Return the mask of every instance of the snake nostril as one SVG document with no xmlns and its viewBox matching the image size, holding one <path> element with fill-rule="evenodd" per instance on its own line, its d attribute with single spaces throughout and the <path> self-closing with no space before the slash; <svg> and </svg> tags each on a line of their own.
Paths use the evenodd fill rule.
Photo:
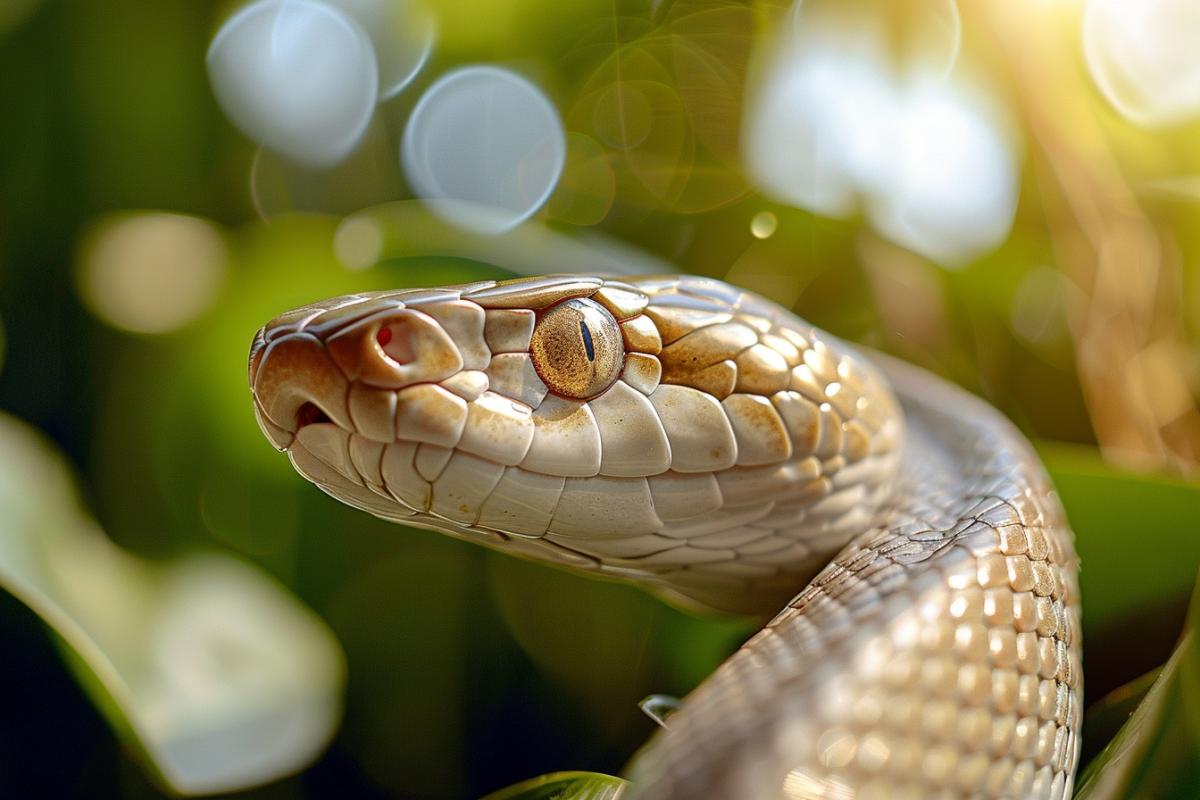
<svg viewBox="0 0 1200 800">
<path fill-rule="evenodd" d="M 312 402 L 304 402 L 296 412 L 296 429 L 298 430 L 308 425 L 332 422 L 331 418 L 321 409 Z"/>
<path fill-rule="evenodd" d="M 404 320 L 395 320 L 380 327 L 376 333 L 375 338 L 380 348 L 387 357 L 398 364 L 408 364 L 416 360 L 415 344 L 410 326 L 406 326 Z"/>
</svg>

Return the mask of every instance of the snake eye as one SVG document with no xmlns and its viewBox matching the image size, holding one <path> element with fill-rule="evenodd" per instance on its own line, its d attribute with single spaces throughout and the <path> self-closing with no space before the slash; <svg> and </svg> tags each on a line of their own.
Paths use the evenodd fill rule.
<svg viewBox="0 0 1200 800">
<path fill-rule="evenodd" d="M 601 393 L 617 379 L 624 362 L 624 351 L 621 332 L 613 316 L 602 306 L 592 300 L 576 298 L 561 303 L 551 308 L 542 315 L 533 332 L 530 347 L 531 356 L 537 373 L 550 390 L 560 396 L 575 399 L 588 399 Z"/>
</svg>

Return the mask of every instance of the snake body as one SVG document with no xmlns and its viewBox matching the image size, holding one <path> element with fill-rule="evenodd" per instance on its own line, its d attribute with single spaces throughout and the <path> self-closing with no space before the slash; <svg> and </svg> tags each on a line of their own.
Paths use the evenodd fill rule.
<svg viewBox="0 0 1200 800">
<path fill-rule="evenodd" d="M 251 347 L 250 379 L 261 429 L 304 476 L 338 499 L 383 518 L 435 530 L 529 558 L 641 584 L 677 603 L 729 613 L 776 614 L 767 625 L 694 691 L 632 763 L 634 798 L 1069 797 L 1079 751 L 1081 685 L 1076 563 L 1072 537 L 1047 476 L 1021 434 L 987 404 L 917 369 L 878 355 L 868 358 L 775 305 L 716 280 L 676 276 L 621 281 L 570 275 L 346 296 L 285 313 L 262 328 Z"/>
</svg>

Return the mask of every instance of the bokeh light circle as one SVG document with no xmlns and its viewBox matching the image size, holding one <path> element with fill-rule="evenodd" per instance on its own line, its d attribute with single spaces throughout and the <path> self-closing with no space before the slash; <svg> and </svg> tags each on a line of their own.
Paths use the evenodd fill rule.
<svg viewBox="0 0 1200 800">
<path fill-rule="evenodd" d="M 363 270 L 375 265 L 381 258 L 384 246 L 384 233 L 376 220 L 369 217 L 355 216 L 342 221 L 335 232 L 333 245 L 335 254 L 344 266 L 352 270 Z"/>
<path fill-rule="evenodd" d="M 751 234 L 758 239 L 766 239 L 773 235 L 777 229 L 778 221 L 774 213 L 767 211 L 761 211 L 752 218 L 750 225 Z"/>
<path fill-rule="evenodd" d="M 230 120 L 251 139 L 299 163 L 317 167 L 335 165 L 354 150 L 370 122 L 377 99 L 378 73 L 374 48 L 362 28 L 338 9 L 314 0 L 260 0 L 239 11 L 224 24 L 214 38 L 207 56 L 208 71 L 215 96 Z"/>
<path fill-rule="evenodd" d="M 78 287 L 85 305 L 96 315 L 115 327 L 132 332 L 156 334 L 173 331 L 196 319 L 213 304 L 224 281 L 227 269 L 228 254 L 222 235 L 214 225 L 199 218 L 167 213 L 142 213 L 117 216 L 100 222 L 85 237 L 78 267 Z"/>
<path fill-rule="evenodd" d="M 1200 3 L 1190 0 L 1090 0 L 1085 11 L 1082 30 L 1085 60 L 1089 71 L 1100 91 L 1122 116 L 1139 125 L 1149 126 L 1169 124 L 1200 115 Z"/>
<path fill-rule="evenodd" d="M 378 99 L 382 101 L 394 97 L 410 84 L 426 63 L 433 49 L 436 31 L 436 20 L 430 8 L 420 0 L 324 0 L 329 4 L 341 9 L 358 23 L 371 39 L 378 67 Z"/>
<path fill-rule="evenodd" d="M 612 84 L 601 91 L 593 110 L 593 129 L 604 144 L 615 150 L 630 150 L 642 144 L 650 134 L 653 128 L 656 110 L 647 96 L 634 81 L 620 81 Z"/>
<path fill-rule="evenodd" d="M 497 234 L 512 229 L 535 213 L 551 195 L 562 173 L 566 155 L 566 141 L 562 123 L 554 106 L 540 89 L 514 72 L 490 66 L 471 66 L 446 74 L 428 89 L 413 110 L 404 133 L 401 152 L 405 173 L 416 195 L 447 221 L 480 233 Z"/>
</svg>

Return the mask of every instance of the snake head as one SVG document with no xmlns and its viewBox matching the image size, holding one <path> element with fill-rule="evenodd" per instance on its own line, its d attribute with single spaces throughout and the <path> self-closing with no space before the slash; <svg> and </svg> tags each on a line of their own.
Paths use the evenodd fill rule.
<svg viewBox="0 0 1200 800">
<path fill-rule="evenodd" d="M 795 589 L 883 507 L 903 434 L 895 400 L 866 361 L 773 304 L 714 280 L 674 277 L 618 281 L 572 275 L 347 296 L 285 313 L 260 330 L 251 349 L 250 380 L 260 427 L 274 446 L 287 452 L 297 470 L 329 494 L 377 516 L 466 538 L 530 558 L 645 582 L 674 597 L 723 610 L 760 610 Z"/>
</svg>

